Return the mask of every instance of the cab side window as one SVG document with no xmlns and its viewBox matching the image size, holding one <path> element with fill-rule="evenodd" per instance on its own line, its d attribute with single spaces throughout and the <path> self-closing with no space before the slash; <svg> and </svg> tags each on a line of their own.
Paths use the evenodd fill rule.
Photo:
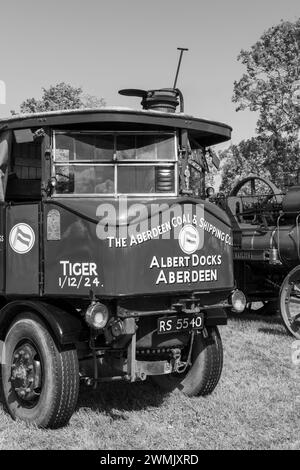
<svg viewBox="0 0 300 470">
<path fill-rule="evenodd" d="M 37 141 L 22 143 L 17 143 L 14 138 L 12 145 L 11 157 L 8 174 L 6 193 L 6 201 L 28 201 L 41 199 L 41 142 Z"/>
</svg>

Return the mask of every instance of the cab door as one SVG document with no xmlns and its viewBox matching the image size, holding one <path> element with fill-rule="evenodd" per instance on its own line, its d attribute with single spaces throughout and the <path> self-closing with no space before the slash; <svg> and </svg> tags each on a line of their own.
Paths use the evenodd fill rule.
<svg viewBox="0 0 300 470">
<path fill-rule="evenodd" d="M 16 295 L 29 296 L 35 296 L 40 294 L 40 282 L 41 277 L 39 260 L 41 243 L 39 226 L 42 195 L 42 166 L 44 151 L 44 139 L 45 131 L 41 129 L 29 128 L 31 129 L 14 129 L 12 139 L 10 157 L 8 161 L 7 180 L 5 195 L 6 207 L 5 219 L 6 223 L 5 232 L 5 243 L 6 249 L 5 260 L 6 294 L 12 296 Z"/>
<path fill-rule="evenodd" d="M 39 203 L 33 203 L 31 204 L 22 204 L 7 206 L 6 211 L 6 261 L 5 265 L 6 279 L 6 295 L 39 295 L 39 281 L 40 277 L 39 272 Z"/>
</svg>

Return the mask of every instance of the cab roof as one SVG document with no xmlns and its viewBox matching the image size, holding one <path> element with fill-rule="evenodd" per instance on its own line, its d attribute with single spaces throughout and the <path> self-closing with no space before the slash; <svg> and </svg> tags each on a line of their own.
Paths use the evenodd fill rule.
<svg viewBox="0 0 300 470">
<path fill-rule="evenodd" d="M 97 109 L 85 109 L 63 110 L 37 113 L 16 115 L 8 118 L 0 119 L 0 131 L 48 126 L 55 127 L 73 126 L 77 127 L 82 125 L 86 128 L 88 124 L 101 124 L 101 127 L 107 128 L 109 125 L 116 129 L 116 124 L 133 127 L 135 125 L 159 128 L 157 127 L 186 129 L 190 131 L 196 140 L 201 140 L 202 145 L 213 145 L 230 140 L 232 129 L 231 127 L 223 123 L 196 118 L 190 115 L 183 113 L 174 113 L 146 110 L 137 110 L 117 107 L 109 108 L 104 107 Z"/>
</svg>

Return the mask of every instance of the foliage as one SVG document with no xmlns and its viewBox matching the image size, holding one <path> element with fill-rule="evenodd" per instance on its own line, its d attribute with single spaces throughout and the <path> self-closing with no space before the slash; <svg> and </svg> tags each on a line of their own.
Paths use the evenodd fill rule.
<svg viewBox="0 0 300 470">
<path fill-rule="evenodd" d="M 88 94 L 83 94 L 81 97 L 81 103 L 83 108 L 100 108 L 105 106 L 106 104 L 105 100 L 103 98 L 99 98 L 96 96 Z"/>
<path fill-rule="evenodd" d="M 42 88 L 43 93 L 41 99 L 29 98 L 22 102 L 20 106 L 20 113 L 30 113 L 61 110 L 64 109 L 77 109 L 102 107 L 105 106 L 105 101 L 101 98 L 96 97 L 92 95 L 84 94 L 81 87 L 76 88 L 71 85 L 64 82 L 62 82 L 55 85 L 51 85 L 48 89 Z M 16 112 L 12 110 L 12 114 L 16 114 Z"/>
<path fill-rule="evenodd" d="M 236 182 L 243 178 L 252 174 L 260 174 L 260 176 L 269 176 L 264 167 L 264 159 L 261 151 L 263 146 L 261 140 L 254 138 L 242 141 L 237 145 L 231 145 L 230 147 L 219 154 L 222 161 L 222 182 L 220 188 L 220 190 L 228 194 Z"/>
<path fill-rule="evenodd" d="M 241 141 L 239 144 L 231 146 L 218 154 L 222 161 L 222 181 L 220 190 L 228 193 L 238 180 L 250 175 L 256 175 L 263 176 L 270 179 L 277 186 L 282 189 L 285 187 L 288 175 L 291 175 L 297 171 L 300 165 L 294 165 L 299 157 L 299 145 L 297 141 L 291 137 L 287 137 L 278 141 L 262 136 L 258 136 L 250 139 Z"/>
<path fill-rule="evenodd" d="M 257 134 L 271 134 L 279 137 L 283 135 L 296 133 L 299 127 L 299 115 L 292 103 L 293 84 L 300 78 L 300 18 L 294 23 L 281 21 L 281 23 L 267 30 L 257 42 L 252 46 L 250 51 L 241 50 L 238 58 L 246 68 L 246 72 L 239 81 L 234 83 L 234 90 L 233 101 L 238 104 L 237 111 L 247 109 L 260 112 L 257 124 Z"/>
<path fill-rule="evenodd" d="M 246 67 L 246 71 L 239 81 L 234 82 L 233 102 L 237 103 L 237 111 L 248 109 L 259 113 L 257 124 L 257 137 L 243 141 L 222 152 L 220 156 L 224 162 L 222 168 L 222 189 L 228 191 L 237 179 L 253 173 L 269 177 L 279 187 L 284 188 L 286 174 L 299 169 L 299 149 L 298 136 L 300 121 L 299 111 L 294 105 L 292 99 L 295 84 L 300 79 L 300 17 L 296 22 L 283 21 L 267 30 L 249 51 L 242 50 L 237 58 Z"/>
<path fill-rule="evenodd" d="M 275 141 L 264 136 L 259 136 L 246 140 L 241 141 L 238 145 L 232 145 L 227 149 L 221 152 L 219 156 L 222 161 L 222 181 L 220 190 L 228 193 L 238 180 L 250 175 L 257 175 L 265 177 L 269 179 L 277 186 L 283 190 L 286 185 L 288 175 L 292 175 L 297 172 L 299 165 L 295 165 L 295 161 L 299 158 L 299 145 L 297 141 L 291 137 Z"/>
</svg>

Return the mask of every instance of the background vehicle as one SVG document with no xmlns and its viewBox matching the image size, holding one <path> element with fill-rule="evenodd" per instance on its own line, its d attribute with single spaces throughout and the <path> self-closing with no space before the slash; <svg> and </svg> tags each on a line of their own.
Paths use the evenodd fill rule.
<svg viewBox="0 0 300 470">
<path fill-rule="evenodd" d="M 222 345 L 217 325 L 227 324 L 225 308 L 232 305 L 239 310 L 243 307 L 243 296 L 234 289 L 231 224 L 224 211 L 204 199 L 207 148 L 211 145 L 230 139 L 231 128 L 223 124 L 194 118 L 183 113 L 183 97 L 176 88 L 148 91 L 126 90 L 121 93 L 142 96 L 143 110 L 113 109 L 66 111 L 14 117 L 0 122 L 0 166 L 2 173 L 2 198 L 0 206 L 0 289 L 1 293 L 0 338 L 5 344 L 2 363 L 2 383 L 6 405 L 13 418 L 20 418 L 43 427 L 58 427 L 67 423 L 76 405 L 80 379 L 93 386 L 103 381 L 123 380 L 133 382 L 151 377 L 166 390 L 178 388 L 188 395 L 204 395 L 212 392 L 219 380 L 222 368 Z M 180 101 L 181 113 L 174 112 Z"/>
<path fill-rule="evenodd" d="M 288 332 L 299 339 L 300 333 L 300 249 L 299 227 L 300 207 L 300 171 L 296 169 L 295 174 L 285 174 L 285 190 L 279 189 L 270 180 L 254 175 L 250 175 L 238 182 L 232 190 L 228 198 L 220 197 L 215 198 L 215 202 L 227 211 L 233 225 L 234 263 L 235 277 L 238 285 L 245 293 L 250 306 L 256 301 L 263 301 L 262 312 L 269 314 L 274 314 L 278 307 L 284 324 Z M 300 113 L 300 82 L 296 81 L 293 86 L 292 103 L 297 113 Z"/>
<path fill-rule="evenodd" d="M 238 183 L 232 190 L 224 206 L 232 220 L 234 235 L 234 269 L 238 287 L 245 292 L 248 302 L 262 301 L 264 305 L 264 313 L 276 313 L 278 306 L 284 324 L 289 332 L 297 338 L 300 338 L 300 236 L 299 228 L 300 208 L 300 186 L 296 179 L 293 185 L 283 192 L 267 179 L 257 176 L 249 176 Z"/>
</svg>

